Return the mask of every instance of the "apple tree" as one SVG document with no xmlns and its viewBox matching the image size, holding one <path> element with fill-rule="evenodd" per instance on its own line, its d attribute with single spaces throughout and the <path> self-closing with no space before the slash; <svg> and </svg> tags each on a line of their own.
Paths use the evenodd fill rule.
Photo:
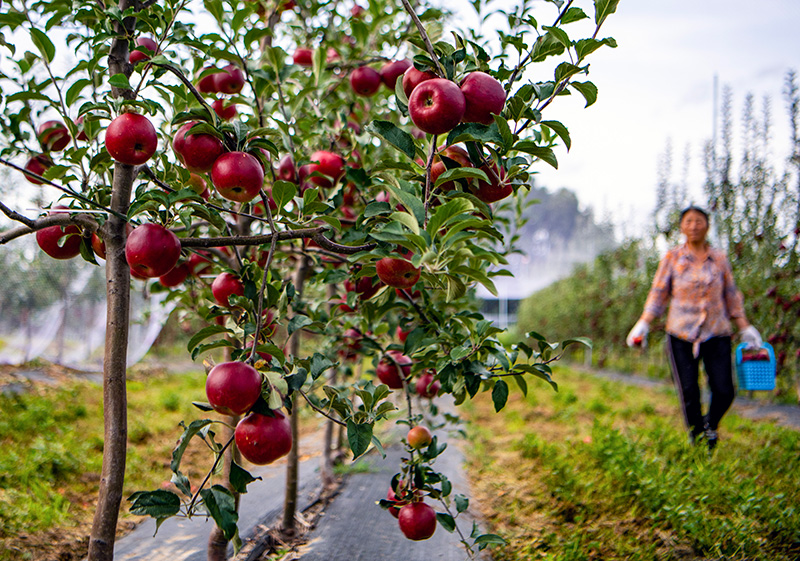
<svg viewBox="0 0 800 561">
<path fill-rule="evenodd" d="M 131 282 L 169 292 L 181 315 L 205 322 L 187 343 L 192 359 L 222 350 L 225 362 L 208 366 L 206 403 L 197 403 L 199 417 L 188 422 L 171 459 L 173 489 L 137 492 L 129 498 L 132 512 L 151 515 L 160 523 L 171 516 L 211 516 L 218 527 L 208 558 L 222 558 L 228 540 L 238 543 L 236 499 L 255 480 L 238 456 L 261 465 L 297 451 L 297 409 L 308 406 L 341 430 L 354 457 L 381 446 L 373 427 L 404 406 L 401 422 L 409 425 L 405 457 L 381 506 L 398 515 L 400 530 L 411 539 L 427 539 L 439 525 L 452 532 L 468 502 L 433 465 L 446 445 L 423 425 L 438 406 L 415 407 L 412 396 L 452 395 L 456 405 L 488 390 L 498 411 L 507 401 L 511 379 L 525 393 L 531 377 L 552 382 L 550 365 L 575 338 L 553 344 L 533 331 L 525 341 L 506 347 L 498 340 L 501 331 L 475 311 L 473 289 L 477 284 L 496 294 L 492 278 L 505 274 L 506 255 L 521 248 L 514 227 L 536 166 L 558 166 L 552 147 L 572 143 L 566 125 L 544 115 L 557 98 L 574 94 L 594 104 L 598 89 L 587 79 L 589 55 L 615 40 L 598 37 L 602 25 L 617 8 L 617 0 L 524 2 L 514 9 L 496 10 L 477 0 L 471 7 L 494 31 L 445 29 L 445 10 L 430 4 L 372 0 L 367 5 L 311 0 L 249 0 L 73 2 L 62 0 L 5 0 L 0 17 L 0 48 L 3 58 L 0 162 L 18 172 L 19 190 L 43 190 L 51 198 L 41 216 L 30 217 L 0 201 L 0 211 L 20 225 L 0 233 L 0 244 L 34 233 L 42 250 L 55 259 L 81 258 L 106 266 L 108 311 L 104 367 L 105 444 L 99 498 L 89 546 L 89 561 L 112 559 L 117 519 L 123 496 L 126 436 L 125 362 Z M 184 451 L 195 438 L 209 447 L 211 468 L 205 480 L 191 483 L 179 468 Z M 289 484 L 283 527 L 291 531 L 297 492 Z M 475 532 L 462 540 L 468 549 L 485 547 L 498 539 Z"/>
</svg>

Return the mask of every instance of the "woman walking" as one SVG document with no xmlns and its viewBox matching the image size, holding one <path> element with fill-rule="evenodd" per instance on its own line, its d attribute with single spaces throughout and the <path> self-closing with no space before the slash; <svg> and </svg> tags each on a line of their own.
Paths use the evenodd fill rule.
<svg viewBox="0 0 800 561">
<path fill-rule="evenodd" d="M 669 307 L 666 324 L 667 348 L 675 383 L 681 400 L 684 417 L 692 445 L 702 434 L 711 450 L 717 445 L 719 422 L 735 398 L 731 356 L 731 321 L 735 322 L 743 342 L 747 343 L 749 348 L 761 348 L 762 342 L 760 334 L 746 319 L 743 307 L 743 298 L 734 281 L 729 261 L 723 252 L 710 247 L 706 239 L 709 228 L 709 215 L 703 208 L 690 206 L 680 214 L 680 229 L 686 240 L 685 244 L 667 252 L 660 262 L 641 316 L 628 335 L 627 342 L 628 346 L 645 345 L 650 324 Z M 707 415 L 702 415 L 700 390 L 698 385 L 699 363 L 702 358 L 711 394 Z"/>
</svg>

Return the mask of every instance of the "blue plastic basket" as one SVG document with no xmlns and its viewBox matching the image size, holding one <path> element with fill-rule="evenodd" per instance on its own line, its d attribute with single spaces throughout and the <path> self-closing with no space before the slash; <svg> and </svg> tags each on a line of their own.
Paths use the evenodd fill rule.
<svg viewBox="0 0 800 561">
<path fill-rule="evenodd" d="M 743 352 L 746 348 L 746 344 L 742 343 L 737 346 L 735 351 L 736 359 L 736 369 L 739 389 L 749 391 L 770 391 L 775 389 L 775 382 L 776 362 L 773 348 L 770 344 L 766 342 L 762 344 L 762 348 L 768 350 L 769 360 L 757 360 L 743 361 Z"/>
</svg>

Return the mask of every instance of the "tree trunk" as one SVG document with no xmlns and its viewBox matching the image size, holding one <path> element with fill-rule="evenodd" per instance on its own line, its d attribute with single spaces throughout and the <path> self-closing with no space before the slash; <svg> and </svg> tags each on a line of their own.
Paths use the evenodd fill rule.
<svg viewBox="0 0 800 561">
<path fill-rule="evenodd" d="M 294 399 L 290 421 L 293 445 L 288 457 L 285 499 L 282 526 L 282 530 L 285 535 L 292 536 L 295 532 L 295 517 L 297 509 L 299 448 L 298 413 L 299 400 Z M 293 281 L 296 292 L 296 301 L 301 301 L 305 277 L 308 269 L 308 257 L 301 256 L 294 273 Z M 289 345 L 289 353 L 294 357 L 298 356 L 300 351 L 301 331 L 297 330 L 292 336 Z M 298 306 L 292 306 L 296 310 Z"/>
<path fill-rule="evenodd" d="M 126 222 L 112 214 L 106 224 L 106 240 L 107 315 L 103 369 L 104 427 L 103 459 L 98 504 L 94 516 L 88 551 L 88 561 L 113 561 L 115 535 L 123 489 L 126 457 L 127 427 L 126 367 L 129 324 L 130 282 L 130 270 L 125 258 Z M 133 166 L 117 163 L 115 167 L 112 191 L 111 209 L 123 216 L 127 214 L 135 172 Z"/>
<path fill-rule="evenodd" d="M 335 423 L 331 419 L 326 419 L 325 424 L 320 472 L 321 483 L 324 489 L 333 484 L 334 480 L 333 467 L 333 452 L 332 448 L 334 427 Z M 331 316 L 336 306 L 334 300 L 336 295 L 335 286 L 331 284 L 327 285 L 328 307 Z M 337 374 L 336 369 L 331 369 L 329 377 L 329 385 L 335 386 Z"/>
</svg>

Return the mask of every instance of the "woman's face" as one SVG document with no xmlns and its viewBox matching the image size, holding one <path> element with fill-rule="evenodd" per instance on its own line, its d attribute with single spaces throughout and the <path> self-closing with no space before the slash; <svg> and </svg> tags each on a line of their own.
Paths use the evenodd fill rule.
<svg viewBox="0 0 800 561">
<path fill-rule="evenodd" d="M 690 210 L 681 218 L 680 227 L 681 233 L 686 236 L 687 242 L 694 243 L 699 243 L 705 241 L 709 226 L 707 218 L 701 213 L 694 210 Z"/>
</svg>

